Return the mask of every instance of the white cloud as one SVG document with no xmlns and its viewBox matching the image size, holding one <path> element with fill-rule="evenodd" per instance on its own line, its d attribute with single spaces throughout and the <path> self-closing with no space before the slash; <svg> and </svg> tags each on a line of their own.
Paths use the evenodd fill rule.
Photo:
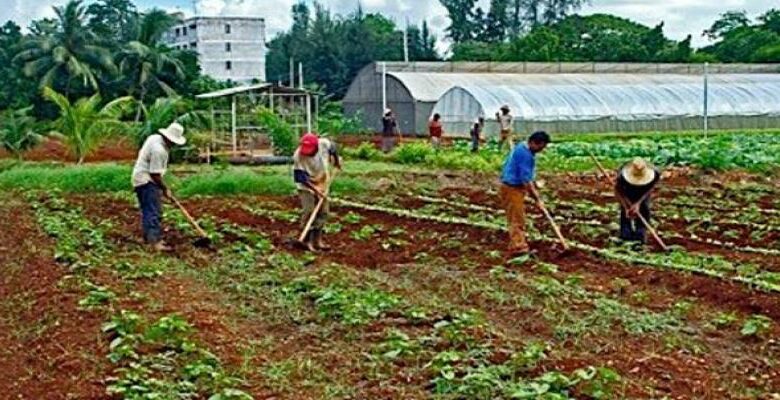
<svg viewBox="0 0 780 400">
<path fill-rule="evenodd" d="M 707 45 L 706 39 L 700 35 L 723 12 L 736 9 L 744 9 L 753 17 L 773 7 L 778 7 L 777 0 L 692 0 L 679 0 L 664 2 L 656 0 L 592 0 L 593 5 L 587 6 L 581 12 L 585 14 L 600 13 L 612 13 L 652 26 L 665 20 L 665 31 L 672 39 L 683 40 L 688 34 L 693 35 L 695 45 Z M 365 12 L 383 12 L 402 26 L 407 19 L 417 25 L 425 18 L 439 38 L 443 38 L 448 21 L 445 10 L 437 0 L 320 0 L 335 13 L 345 14 L 354 11 L 360 1 Z M 288 28 L 291 23 L 291 7 L 298 0 L 197 0 L 199 12 L 205 15 L 221 15 L 258 16 L 266 18 L 269 37 Z M 67 0 L 0 0 L 4 3 L 10 1 L 11 7 L 0 7 L 0 21 L 13 20 L 25 27 L 33 19 L 53 15 L 51 6 L 63 4 Z M 135 0 L 140 7 L 162 6 L 167 9 L 177 6 L 184 10 L 191 10 L 192 0 Z M 487 7 L 489 0 L 478 0 L 481 7 Z"/>
</svg>

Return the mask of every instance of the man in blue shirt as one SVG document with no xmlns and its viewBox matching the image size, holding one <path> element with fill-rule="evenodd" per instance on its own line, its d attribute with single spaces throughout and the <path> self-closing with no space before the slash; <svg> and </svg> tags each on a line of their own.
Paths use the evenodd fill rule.
<svg viewBox="0 0 780 400">
<path fill-rule="evenodd" d="M 509 250 L 510 256 L 515 257 L 528 253 L 530 249 L 527 241 L 525 228 L 525 195 L 530 194 L 537 202 L 541 201 L 534 184 L 535 170 L 535 155 L 544 150 L 551 140 L 546 132 L 540 131 L 534 133 L 530 136 L 526 145 L 516 146 L 511 152 L 504 165 L 501 177 L 502 185 L 500 191 L 501 200 L 506 211 L 510 240 Z"/>
</svg>

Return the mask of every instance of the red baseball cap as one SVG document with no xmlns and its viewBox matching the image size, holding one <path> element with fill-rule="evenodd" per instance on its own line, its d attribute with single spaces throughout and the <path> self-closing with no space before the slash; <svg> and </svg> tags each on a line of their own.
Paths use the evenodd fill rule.
<svg viewBox="0 0 780 400">
<path fill-rule="evenodd" d="M 318 150 L 319 144 L 319 140 L 316 134 L 312 133 L 307 133 L 300 139 L 300 153 L 305 156 L 312 156 L 316 154 Z"/>
</svg>

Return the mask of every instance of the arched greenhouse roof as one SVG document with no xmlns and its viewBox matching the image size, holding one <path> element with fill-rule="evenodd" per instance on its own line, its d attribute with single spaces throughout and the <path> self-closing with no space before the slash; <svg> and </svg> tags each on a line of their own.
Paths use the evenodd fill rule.
<svg viewBox="0 0 780 400">
<path fill-rule="evenodd" d="M 458 82 L 441 96 L 433 110 L 448 119 L 473 121 L 478 116 L 491 118 L 502 105 L 509 105 L 517 119 L 533 121 L 583 121 L 607 118 L 626 121 L 698 116 L 703 114 L 704 84 L 702 76 L 668 74 L 440 74 L 448 78 L 426 76 L 435 74 L 408 74 L 413 76 L 398 78 L 406 81 L 408 89 L 422 94 L 435 91 L 437 85 Z M 780 74 L 718 74 L 709 77 L 708 103 L 710 116 L 780 116 Z"/>
</svg>

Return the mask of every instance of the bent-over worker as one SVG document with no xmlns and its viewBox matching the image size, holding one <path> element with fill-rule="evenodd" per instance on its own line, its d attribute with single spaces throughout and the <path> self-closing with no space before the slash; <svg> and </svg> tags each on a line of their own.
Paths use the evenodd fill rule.
<svg viewBox="0 0 780 400">
<path fill-rule="evenodd" d="M 330 180 L 329 166 L 332 161 L 334 168 L 341 169 L 341 165 L 336 146 L 329 139 L 319 138 L 314 133 L 308 133 L 301 138 L 300 144 L 293 157 L 294 169 L 294 177 L 302 207 L 302 226 L 305 226 L 320 199 L 324 199 L 323 205 L 316 216 L 311 229 L 304 240 L 306 247 L 313 252 L 319 250 L 326 251 L 330 249 L 323 241 L 323 231 L 329 210 L 329 203 L 327 198 Z"/>
<path fill-rule="evenodd" d="M 632 161 L 623 165 L 619 170 L 615 188 L 616 195 L 620 203 L 620 239 L 627 241 L 636 241 L 644 243 L 646 239 L 646 228 L 637 215 L 641 214 L 647 222 L 651 220 L 650 197 L 661 176 L 658 170 L 651 166 L 641 158 L 637 158 Z"/>
<path fill-rule="evenodd" d="M 501 200 L 506 212 L 510 238 L 509 251 L 510 257 L 516 257 L 528 253 L 530 249 L 527 242 L 525 214 L 525 196 L 529 193 L 536 201 L 542 203 L 534 184 L 535 172 L 535 155 L 544 150 L 551 140 L 546 132 L 540 131 L 534 133 L 530 136 L 526 145 L 519 145 L 514 148 L 505 162 L 501 178 L 502 184 L 500 191 Z"/>
<path fill-rule="evenodd" d="M 132 183 L 139 202 L 141 213 L 141 225 L 145 242 L 157 251 L 171 251 L 170 247 L 162 240 L 162 197 L 171 198 L 171 193 L 163 179 L 167 169 L 170 148 L 174 145 L 180 146 L 185 144 L 184 129 L 179 123 L 173 123 L 168 127 L 160 130 L 146 139 L 138 154 L 137 160 L 132 173 Z"/>
</svg>

